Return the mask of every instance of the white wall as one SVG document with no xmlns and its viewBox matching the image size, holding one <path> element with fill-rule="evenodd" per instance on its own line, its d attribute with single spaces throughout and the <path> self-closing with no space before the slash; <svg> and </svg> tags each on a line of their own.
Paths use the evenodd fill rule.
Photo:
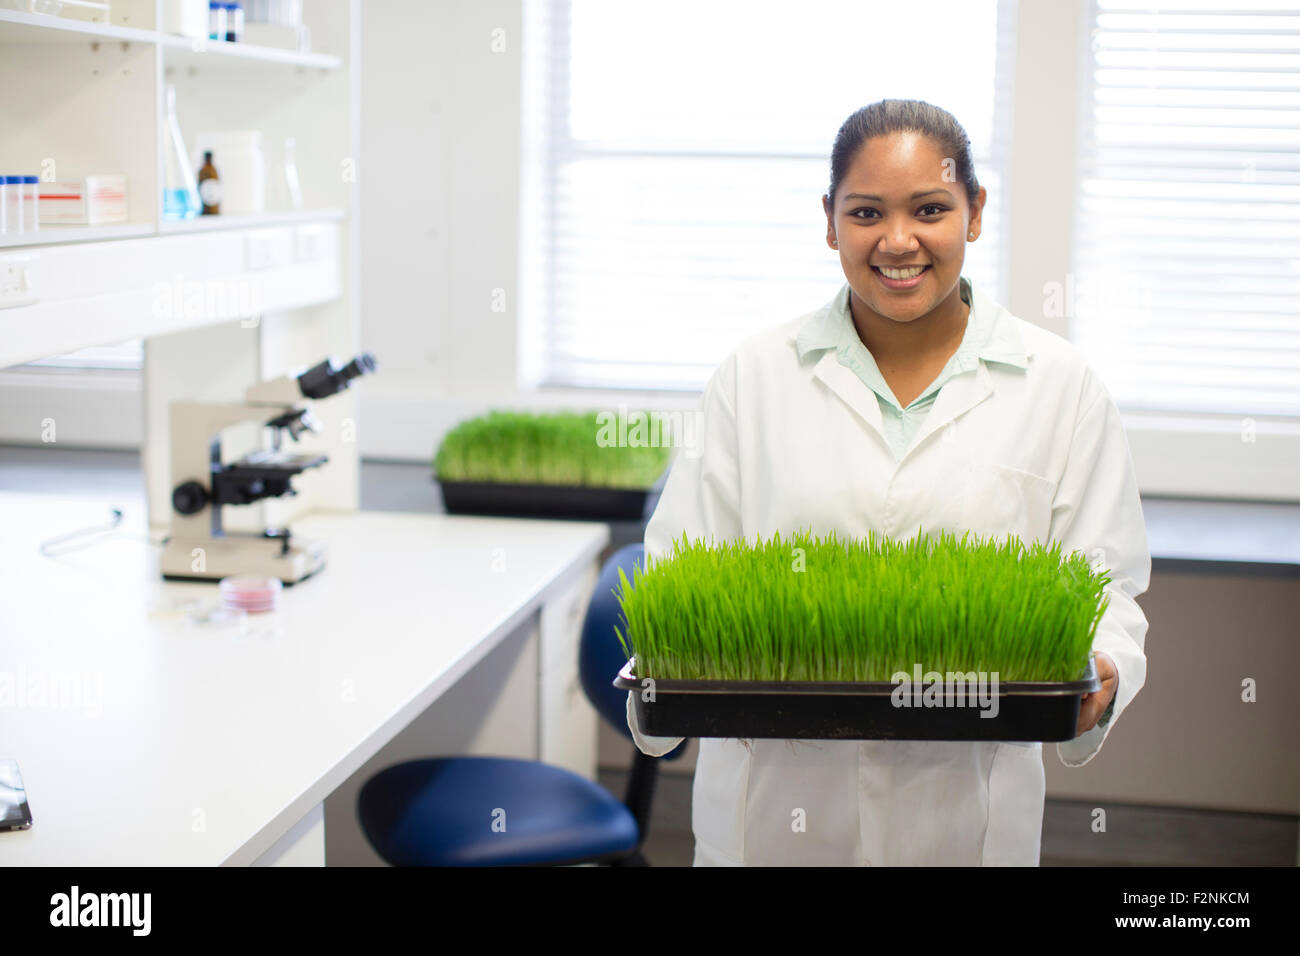
<svg viewBox="0 0 1300 956">
<path fill-rule="evenodd" d="M 495 398 L 514 389 L 514 289 L 517 266 L 521 9 L 518 0 L 426 2 L 419 0 L 381 0 L 363 5 L 361 203 L 363 326 L 364 346 L 376 354 L 380 373 L 368 381 L 362 400 L 361 452 L 368 457 L 431 458 L 438 435 L 460 413 L 458 403 L 480 392 Z M 491 312 L 492 289 L 504 288 L 508 312 Z"/>
<path fill-rule="evenodd" d="M 573 404 L 612 408 L 641 401 L 662 409 L 691 408 L 695 397 L 676 393 L 631 394 L 556 389 L 521 393 L 518 343 L 522 0 L 374 0 L 363 5 L 361 262 L 363 343 L 377 357 L 380 371 L 361 389 L 362 457 L 429 461 L 443 432 L 460 419 L 495 405 L 559 406 Z M 505 312 L 493 311 L 494 296 L 504 295 Z"/>
</svg>

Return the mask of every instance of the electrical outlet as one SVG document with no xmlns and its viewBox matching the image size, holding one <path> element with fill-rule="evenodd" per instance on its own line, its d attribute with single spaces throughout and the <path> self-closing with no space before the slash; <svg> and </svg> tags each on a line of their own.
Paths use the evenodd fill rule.
<svg viewBox="0 0 1300 956">
<path fill-rule="evenodd" d="M 296 238 L 297 250 L 296 258 L 298 262 L 311 262 L 324 260 L 329 257 L 331 250 L 330 240 L 333 238 L 330 232 L 333 227 L 321 225 L 299 226 L 296 231 Z"/>
<path fill-rule="evenodd" d="M 293 263 L 294 243 L 292 231 L 288 229 L 264 229 L 248 233 L 246 240 L 246 255 L 247 269 L 251 271 L 282 267 Z"/>
<path fill-rule="evenodd" d="M 11 308 L 33 304 L 39 301 L 31 282 L 30 268 L 36 260 L 36 256 L 31 254 L 0 256 L 0 308 Z"/>
</svg>

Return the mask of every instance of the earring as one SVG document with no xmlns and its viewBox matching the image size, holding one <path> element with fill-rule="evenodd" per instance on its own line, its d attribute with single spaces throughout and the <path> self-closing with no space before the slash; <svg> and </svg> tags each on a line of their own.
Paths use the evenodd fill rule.
<svg viewBox="0 0 1300 956">
<path fill-rule="evenodd" d="M 832 240 L 831 243 L 833 247 L 838 248 L 838 244 L 837 240 Z"/>
<path fill-rule="evenodd" d="M 974 241 L 975 235 L 975 234 L 972 230 L 969 234 L 969 238 Z"/>
</svg>

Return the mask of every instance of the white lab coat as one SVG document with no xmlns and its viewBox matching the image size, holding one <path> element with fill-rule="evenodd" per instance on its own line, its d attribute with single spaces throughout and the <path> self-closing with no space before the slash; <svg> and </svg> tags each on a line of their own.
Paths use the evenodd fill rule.
<svg viewBox="0 0 1300 956">
<path fill-rule="evenodd" d="M 965 356 L 965 369 L 946 383 L 900 462 L 882 434 L 877 396 L 828 349 L 800 359 L 795 336 L 815 312 L 750 337 L 719 366 L 701 396 L 698 442 L 679 451 L 645 537 L 648 563 L 669 552 L 675 539 L 750 540 L 798 529 L 863 537 L 868 530 L 902 539 L 942 529 L 1063 542 L 1065 554 L 1079 549 L 1110 568 L 1110 601 L 1092 647 L 1111 655 L 1120 675 L 1110 722 L 1056 747 L 1063 764 L 1080 767 L 1093 757 L 1145 680 L 1145 617 L 1135 600 L 1149 585 L 1150 559 L 1134 467 L 1116 406 L 1077 348 L 1065 339 L 1013 316 L 974 286 L 971 320 L 994 317 L 989 348 L 1027 367 Z M 1038 865 L 1045 789 L 1041 744 L 1001 742 L 736 740 L 701 738 L 693 791 L 694 865 Z M 638 728 L 629 692 L 627 721 L 642 752 L 662 756 L 681 739 L 645 736 Z"/>
</svg>

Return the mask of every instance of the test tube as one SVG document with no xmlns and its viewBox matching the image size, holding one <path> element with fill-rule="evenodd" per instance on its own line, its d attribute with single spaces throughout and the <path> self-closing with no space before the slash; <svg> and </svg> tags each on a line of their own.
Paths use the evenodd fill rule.
<svg viewBox="0 0 1300 956">
<path fill-rule="evenodd" d="M 39 203 L 38 176 L 23 176 L 22 194 L 23 218 L 26 229 L 31 232 L 38 232 L 40 223 L 39 214 Z"/>
<path fill-rule="evenodd" d="M 5 209 L 6 227 L 7 233 L 13 234 L 21 233 L 24 228 L 22 202 L 22 176 L 4 176 L 3 181 L 3 204 Z"/>
</svg>

